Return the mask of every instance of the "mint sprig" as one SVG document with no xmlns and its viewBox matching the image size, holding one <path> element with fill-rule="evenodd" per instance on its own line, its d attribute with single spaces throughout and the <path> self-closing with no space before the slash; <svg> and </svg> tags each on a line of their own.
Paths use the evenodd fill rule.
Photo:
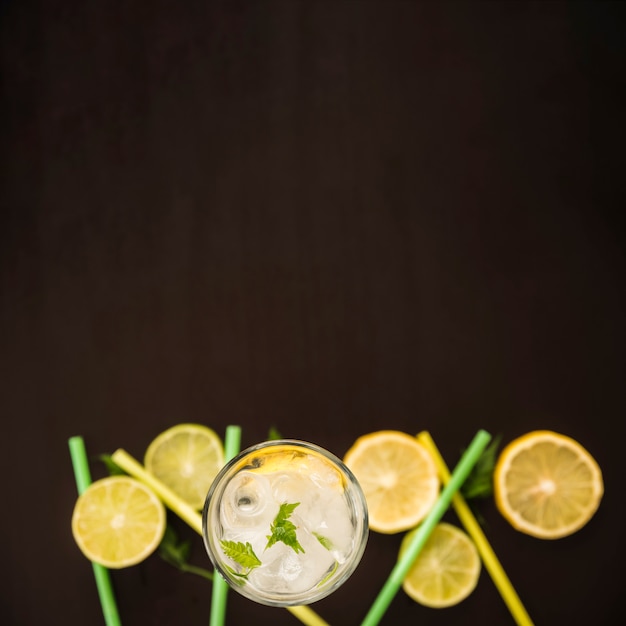
<svg viewBox="0 0 626 626">
<path fill-rule="evenodd" d="M 262 564 L 260 560 L 255 554 L 251 544 L 248 542 L 244 543 L 240 542 L 221 540 L 220 544 L 225 555 L 237 563 L 243 568 L 244 572 L 231 572 L 237 575 L 246 578 L 251 571 Z"/>
<path fill-rule="evenodd" d="M 469 475 L 461 487 L 461 492 L 466 500 L 483 499 L 491 496 L 493 492 L 493 473 L 497 458 L 497 453 L 501 438 L 501 435 L 496 435 L 488 447 L 484 449 Z"/>
<path fill-rule="evenodd" d="M 193 565 L 188 562 L 191 544 L 190 540 L 179 541 L 177 534 L 171 525 L 168 523 L 162 540 L 158 549 L 158 553 L 161 558 L 168 563 L 183 572 L 197 575 L 210 581 L 214 580 L 212 572 L 204 568 Z"/>
<path fill-rule="evenodd" d="M 304 549 L 297 540 L 296 532 L 297 528 L 288 518 L 292 515 L 293 511 L 300 505 L 300 501 L 292 504 L 286 503 L 281 504 L 279 511 L 270 528 L 272 534 L 267 536 L 268 541 L 265 550 L 271 547 L 279 541 L 292 548 L 296 553 L 300 552 L 305 553 Z"/>
</svg>

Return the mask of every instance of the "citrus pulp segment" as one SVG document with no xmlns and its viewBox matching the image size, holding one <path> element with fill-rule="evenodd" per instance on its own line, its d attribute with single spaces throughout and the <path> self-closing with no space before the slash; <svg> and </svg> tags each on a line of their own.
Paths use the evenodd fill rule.
<svg viewBox="0 0 626 626">
<path fill-rule="evenodd" d="M 404 531 L 414 527 L 426 516 L 438 497 L 440 484 L 435 464 L 428 452 L 414 437 L 402 432 L 390 430 L 383 430 L 364 435 L 357 439 L 345 455 L 344 462 L 355 475 L 364 492 L 368 507 L 370 528 L 375 531 L 388 534 Z"/>
<path fill-rule="evenodd" d="M 584 447 L 572 438 L 547 430 L 531 431 L 512 441 L 502 450 L 494 470 L 494 494 L 496 505 L 501 513 L 517 530 L 538 538 L 555 539 L 570 535 L 586 524 L 597 510 L 604 492 L 602 473 L 596 461 Z"/>
<path fill-rule="evenodd" d="M 467 534 L 455 526 L 443 522 L 436 525 L 403 582 L 403 590 L 413 599 L 422 605 L 434 608 L 443 608 L 457 604 L 467 597 L 475 588 L 479 580 L 481 565 L 479 554 L 473 542 Z M 404 553 L 411 541 L 415 530 L 404 535 L 400 550 L 400 556 Z"/>
<path fill-rule="evenodd" d="M 77 499 L 72 516 L 72 532 L 75 540 L 80 549 L 87 558 L 106 567 L 117 569 L 134 565 L 144 560 L 157 548 L 163 536 L 166 525 L 166 515 L 164 506 L 154 493 L 141 482 L 126 476 L 113 476 L 93 482 Z"/>
<path fill-rule="evenodd" d="M 150 444 L 146 452 L 144 460 L 145 468 L 191 506 L 198 510 L 203 507 L 207 493 L 216 475 L 224 464 L 224 450 L 221 438 L 211 429 L 201 424 L 179 424 L 168 429 L 157 436 Z"/>
</svg>

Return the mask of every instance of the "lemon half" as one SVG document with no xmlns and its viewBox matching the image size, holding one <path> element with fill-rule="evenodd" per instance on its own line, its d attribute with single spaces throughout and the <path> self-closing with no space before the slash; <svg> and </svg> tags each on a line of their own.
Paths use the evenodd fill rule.
<svg viewBox="0 0 626 626">
<path fill-rule="evenodd" d="M 501 513 L 517 530 L 538 538 L 555 539 L 567 536 L 582 528 L 591 518 L 598 508 L 604 492 L 602 473 L 596 461 L 582 445 L 570 437 L 547 430 L 538 430 L 526 434 L 512 441 L 501 451 L 494 472 L 494 494 L 496 505 Z"/>
<path fill-rule="evenodd" d="M 344 462 L 355 475 L 364 492 L 368 507 L 370 528 L 375 531 L 388 534 L 404 531 L 415 527 L 428 513 L 438 497 L 440 484 L 435 464 L 425 447 L 412 436 L 402 432 L 389 430 L 383 430 L 360 436 L 344 456 Z"/>
</svg>

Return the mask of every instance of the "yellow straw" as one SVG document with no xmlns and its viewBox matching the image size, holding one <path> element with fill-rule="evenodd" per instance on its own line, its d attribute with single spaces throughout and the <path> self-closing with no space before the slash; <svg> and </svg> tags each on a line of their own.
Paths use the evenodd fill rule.
<svg viewBox="0 0 626 626">
<path fill-rule="evenodd" d="M 162 501 L 183 520 L 197 532 L 202 535 L 202 518 L 198 511 L 188 504 L 177 495 L 168 487 L 143 468 L 144 467 L 123 449 L 119 449 L 112 454 L 112 460 L 122 469 L 132 476 L 149 486 Z"/>
<path fill-rule="evenodd" d="M 526 611 L 520 599 L 476 519 L 461 494 L 457 492 L 452 498 L 452 505 L 462 523 L 474 542 L 485 566 L 513 617 L 518 626 L 533 626 L 533 622 Z M 422 445 L 428 449 L 436 465 L 441 480 L 444 485 L 450 480 L 450 473 L 432 438 L 428 432 L 424 431 L 418 434 L 417 438 Z"/>
<path fill-rule="evenodd" d="M 320 617 L 311 609 L 307 606 L 295 606 L 291 607 L 285 607 L 306 626 L 329 626 L 329 624 Z"/>
<path fill-rule="evenodd" d="M 144 467 L 123 449 L 117 449 L 112 456 L 112 460 L 122 469 L 130 475 L 149 486 L 164 503 L 169 508 L 175 513 L 193 529 L 201 535 L 202 531 L 202 519 L 201 514 L 190 506 L 165 485 L 144 469 Z M 305 606 L 285 607 L 306 626 L 330 626 L 309 608 Z"/>
</svg>

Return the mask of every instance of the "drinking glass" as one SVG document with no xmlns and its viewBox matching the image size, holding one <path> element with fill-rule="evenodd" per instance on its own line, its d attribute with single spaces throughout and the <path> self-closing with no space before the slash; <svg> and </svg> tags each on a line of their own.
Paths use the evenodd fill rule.
<svg viewBox="0 0 626 626">
<path fill-rule="evenodd" d="M 308 442 L 285 439 L 261 443 L 246 449 L 226 464 L 217 475 L 208 493 L 203 510 L 202 526 L 204 543 L 212 563 L 232 588 L 251 600 L 271 606 L 288 606 L 310 604 L 330 594 L 346 581 L 361 560 L 368 539 L 368 514 L 364 494 L 355 477 L 342 461 L 327 450 Z"/>
</svg>

